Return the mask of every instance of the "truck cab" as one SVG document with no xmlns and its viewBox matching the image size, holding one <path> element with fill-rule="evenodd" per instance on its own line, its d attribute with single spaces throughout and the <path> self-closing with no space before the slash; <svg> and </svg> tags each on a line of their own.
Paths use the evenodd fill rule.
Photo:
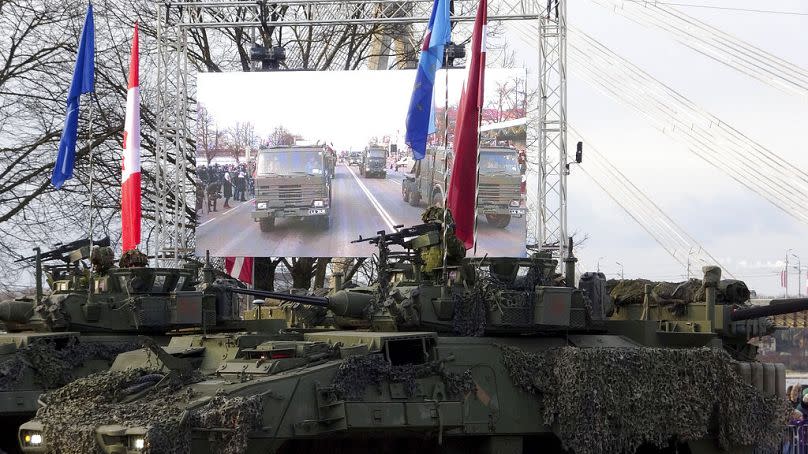
<svg viewBox="0 0 808 454">
<path fill-rule="evenodd" d="M 377 176 L 382 178 L 386 177 L 386 168 L 385 170 L 387 153 L 384 148 L 373 146 L 365 148 L 365 149 L 362 155 L 362 162 L 360 166 L 360 173 L 366 178 L 373 176 Z"/>
<path fill-rule="evenodd" d="M 348 165 L 351 166 L 355 165 L 357 166 L 361 166 L 362 162 L 362 152 L 358 151 L 351 151 L 348 156 Z"/>
<path fill-rule="evenodd" d="M 251 214 L 254 221 L 259 222 L 261 232 L 273 231 L 276 219 L 281 218 L 295 218 L 312 222 L 323 228 L 328 228 L 331 208 L 331 188 L 329 167 L 327 152 L 322 147 L 310 146 L 282 146 L 261 149 L 257 156 L 255 176 L 255 206 Z"/>
<path fill-rule="evenodd" d="M 488 223 L 499 228 L 506 228 L 513 217 L 523 217 L 525 213 L 521 198 L 521 175 L 517 150 L 505 147 L 484 147 L 479 150 L 478 214 L 484 214 Z M 415 163 L 413 176 L 406 177 L 402 183 L 402 194 L 403 200 L 413 206 L 419 206 L 422 201 L 435 205 L 442 205 L 445 192 L 444 182 L 450 179 L 453 162 L 453 150 L 435 149 L 428 149 L 425 158 Z M 448 175 L 444 174 L 444 169 L 448 170 Z"/>
</svg>

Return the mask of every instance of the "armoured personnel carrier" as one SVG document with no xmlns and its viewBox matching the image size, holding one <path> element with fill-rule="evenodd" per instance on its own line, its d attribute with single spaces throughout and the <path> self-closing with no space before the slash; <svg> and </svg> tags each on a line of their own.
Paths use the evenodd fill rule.
<svg viewBox="0 0 808 454">
<path fill-rule="evenodd" d="M 175 337 L 164 350 L 155 345 L 119 355 L 110 372 L 87 377 L 44 396 L 37 418 L 21 426 L 19 438 L 24 452 L 249 452 L 272 453 L 313 452 L 466 452 L 471 453 L 572 452 L 579 454 L 613 452 L 746 452 L 778 442 L 787 412 L 780 386 L 757 386 L 756 378 L 742 374 L 751 359 L 733 360 L 734 334 L 724 328 L 687 345 L 668 345 L 665 336 L 627 336 L 627 320 L 610 320 L 604 279 L 586 279 L 580 288 L 573 287 L 574 257 L 565 262 L 565 277 L 555 273 L 557 261 L 539 254 L 527 259 L 468 260 L 449 255 L 446 269 L 426 268 L 423 258 L 441 243 L 440 225 L 426 224 L 364 239 L 379 246 L 379 281 L 371 286 L 338 290 L 326 296 L 296 295 L 234 288 L 230 291 L 260 298 L 252 317 L 254 332 Z M 319 309 L 292 321 L 279 301 Z M 723 312 L 709 290 L 707 304 Z M 659 331 L 659 323 L 649 318 L 646 329 Z M 751 315 L 743 309 L 728 309 L 728 314 Z M 404 246 L 404 251 L 390 250 L 393 245 Z"/>
<path fill-rule="evenodd" d="M 487 222 L 495 227 L 504 228 L 510 224 L 512 218 L 521 218 L 526 214 L 521 198 L 522 173 L 517 149 L 503 147 L 482 147 L 479 151 L 479 179 L 478 212 L 485 216 Z M 445 192 L 445 169 L 452 169 L 453 150 L 428 149 L 425 158 L 417 162 L 414 169 L 414 176 L 405 178 L 402 184 L 402 194 L 403 200 L 413 206 L 418 206 L 424 203 L 428 205 L 442 205 Z"/>
<path fill-rule="evenodd" d="M 126 254 L 119 267 L 114 267 L 108 238 L 92 243 L 97 246 L 91 253 L 89 240 L 80 240 L 28 258 L 36 263 L 36 297 L 0 302 L 0 318 L 7 332 L 0 334 L 0 443 L 5 442 L 4 448 L 17 447 L 16 433 L 18 425 L 34 415 L 39 397 L 43 392 L 60 387 L 76 378 L 108 369 L 118 353 L 141 348 L 140 336 L 148 334 L 164 345 L 168 343 L 167 332 L 188 329 L 242 329 L 231 293 L 217 292 L 220 284 L 214 284 L 212 270 L 207 269 L 210 279 L 208 283 L 199 283 L 196 269 L 147 268 L 144 255 Z M 93 275 L 82 264 L 91 257 Z M 43 295 L 43 276 L 52 290 Z"/>
<path fill-rule="evenodd" d="M 258 154 L 255 173 L 255 206 L 251 214 L 252 219 L 259 223 L 261 232 L 273 231 L 277 219 L 292 218 L 308 220 L 325 229 L 329 228 L 331 209 L 330 153 L 323 146 L 278 146 L 261 149 Z"/>
</svg>

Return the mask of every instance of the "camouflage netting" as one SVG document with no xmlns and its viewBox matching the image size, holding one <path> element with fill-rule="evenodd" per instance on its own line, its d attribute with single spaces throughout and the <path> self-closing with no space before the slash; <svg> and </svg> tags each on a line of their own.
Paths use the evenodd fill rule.
<svg viewBox="0 0 808 454">
<path fill-rule="evenodd" d="M 693 349 L 621 348 L 586 348 L 564 347 L 537 354 L 502 345 L 504 363 L 514 383 L 527 392 L 535 394 L 542 399 L 544 423 L 555 428 L 564 448 L 577 454 L 635 452 L 639 446 L 648 443 L 663 447 L 670 442 L 714 438 L 725 448 L 741 445 L 773 446 L 778 443 L 788 415 L 788 406 L 784 399 L 763 395 L 752 386 L 744 383 L 735 371 L 732 360 L 726 352 L 707 348 Z"/>
<path fill-rule="evenodd" d="M 470 371 L 459 374 L 445 371 L 442 362 L 436 361 L 415 365 L 408 365 L 392 366 L 380 352 L 372 354 L 352 356 L 343 361 L 333 379 L 331 385 L 338 396 L 343 399 L 358 400 L 362 398 L 366 390 L 372 387 L 379 389 L 383 382 L 400 383 L 404 385 L 404 389 L 408 396 L 414 396 L 417 390 L 417 379 L 435 375 L 440 377 L 444 383 L 449 396 L 461 396 L 475 389 L 475 385 L 472 379 Z"/>
<path fill-rule="evenodd" d="M 486 327 L 487 315 L 491 302 L 498 298 L 498 291 L 501 287 L 494 282 L 490 280 L 478 277 L 475 281 L 474 286 L 466 292 L 453 294 L 454 302 L 454 311 L 452 321 L 454 333 L 461 336 L 465 336 L 474 337 L 483 335 Z"/>
<path fill-rule="evenodd" d="M 699 301 L 705 301 L 705 291 L 700 279 L 691 279 L 687 281 L 675 283 L 650 281 L 645 279 L 633 279 L 631 280 L 610 280 L 606 285 L 610 290 L 610 294 L 616 305 L 643 304 L 645 285 L 651 285 L 653 302 L 663 305 L 681 305 Z M 716 299 L 718 304 L 741 304 L 749 300 L 750 294 L 745 282 L 736 280 L 721 280 L 718 284 Z"/>
<path fill-rule="evenodd" d="M 42 397 L 47 405 L 38 411 L 36 418 L 44 426 L 44 437 L 52 451 L 64 454 L 101 453 L 96 441 L 95 430 L 100 425 L 119 424 L 129 428 L 137 427 L 146 429 L 144 453 L 177 454 L 190 454 L 191 431 L 195 429 L 226 429 L 211 432 L 213 452 L 228 454 L 246 452 L 247 434 L 261 426 L 262 408 L 260 397 L 231 397 L 216 395 L 204 404 L 185 411 L 190 400 L 197 397 L 191 389 L 184 386 L 202 379 L 196 372 L 183 377 L 174 373 L 166 375 L 140 369 L 122 372 L 114 371 L 95 374 L 75 381 Z"/>
<path fill-rule="evenodd" d="M 119 268 L 148 267 L 148 258 L 145 254 L 140 251 L 136 249 L 132 249 L 123 253 L 119 261 Z"/>
<path fill-rule="evenodd" d="M 118 354 L 140 348 L 139 344 L 134 342 L 126 343 L 99 343 L 89 342 L 81 343 L 73 339 L 66 345 L 59 348 L 52 341 L 31 339 L 29 344 L 18 349 L 13 357 L 0 363 L 0 391 L 7 390 L 14 386 L 22 378 L 27 367 L 33 371 L 36 384 L 47 389 L 51 389 L 65 385 L 75 378 L 73 374 L 74 370 L 89 360 L 97 360 L 112 361 Z"/>
</svg>

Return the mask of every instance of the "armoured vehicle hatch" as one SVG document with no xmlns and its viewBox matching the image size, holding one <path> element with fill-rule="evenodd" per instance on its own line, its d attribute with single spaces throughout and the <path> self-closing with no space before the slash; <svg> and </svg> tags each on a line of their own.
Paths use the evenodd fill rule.
<svg viewBox="0 0 808 454">
<path fill-rule="evenodd" d="M 323 228 L 328 228 L 331 211 L 330 155 L 321 147 L 295 146 L 280 146 L 261 149 L 258 154 L 256 166 L 255 189 L 255 207 L 251 214 L 252 219 L 259 223 L 262 232 L 272 231 L 278 218 L 295 218 L 308 220 Z"/>
</svg>

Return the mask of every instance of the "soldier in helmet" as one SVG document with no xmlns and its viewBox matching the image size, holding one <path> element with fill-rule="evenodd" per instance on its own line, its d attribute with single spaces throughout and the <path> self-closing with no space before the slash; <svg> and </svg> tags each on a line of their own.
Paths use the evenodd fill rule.
<svg viewBox="0 0 808 454">
<path fill-rule="evenodd" d="M 454 222 L 450 211 L 446 209 L 446 222 L 448 226 L 448 230 L 446 234 L 447 250 L 447 266 L 457 266 L 466 255 L 466 251 L 461 241 L 457 239 L 454 233 Z M 441 237 L 441 242 L 435 245 L 423 248 L 419 252 L 423 262 L 422 271 L 427 274 L 432 274 L 442 268 L 443 264 L 443 247 L 441 247 L 443 239 L 443 232 L 438 233 Z M 444 210 L 442 207 L 432 206 L 425 210 L 422 217 L 423 222 L 430 223 L 443 224 L 444 218 Z"/>
</svg>

